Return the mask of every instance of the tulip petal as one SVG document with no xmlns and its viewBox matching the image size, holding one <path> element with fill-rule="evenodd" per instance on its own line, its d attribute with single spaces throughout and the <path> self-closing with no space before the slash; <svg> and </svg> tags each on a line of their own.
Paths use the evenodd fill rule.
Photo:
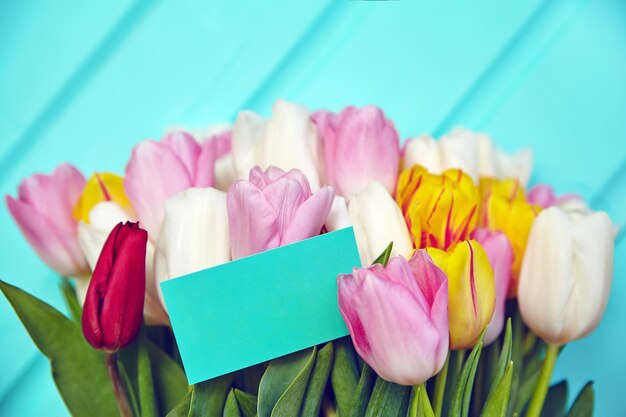
<svg viewBox="0 0 626 417">
<path fill-rule="evenodd" d="M 283 233 L 281 241 L 281 245 L 292 243 L 315 236 L 319 235 L 331 208 L 334 198 L 334 190 L 330 187 L 323 187 L 297 207 L 295 214 L 290 221 Z"/>
</svg>

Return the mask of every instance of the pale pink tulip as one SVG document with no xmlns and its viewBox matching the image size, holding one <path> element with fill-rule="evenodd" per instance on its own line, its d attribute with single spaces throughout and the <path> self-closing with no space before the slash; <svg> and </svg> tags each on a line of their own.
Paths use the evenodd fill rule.
<svg viewBox="0 0 626 417">
<path fill-rule="evenodd" d="M 227 198 L 228 217 L 233 260 L 312 237 L 319 234 L 332 206 L 334 195 L 333 187 L 323 187 L 317 192 L 312 194 L 307 178 L 298 170 L 284 171 L 271 165 L 265 172 L 257 166 L 250 171 L 249 181 L 241 180 L 233 184 L 229 190 Z"/>
<path fill-rule="evenodd" d="M 148 231 L 150 240 L 156 243 L 164 214 L 164 203 L 167 199 L 180 192 L 192 187 L 207 187 L 212 185 L 214 177 L 215 156 L 219 154 L 219 145 L 210 140 L 200 145 L 191 135 L 184 132 L 173 132 L 168 134 L 160 141 L 147 140 L 140 143 L 133 149 L 131 157 L 126 167 L 126 174 L 124 180 L 125 191 L 135 210 L 143 227 Z"/>
<path fill-rule="evenodd" d="M 553 189 L 550 185 L 542 184 L 538 184 L 528 191 L 527 198 L 529 203 L 537 205 L 543 208 L 547 208 L 555 205 L 558 206 L 566 204 L 574 200 L 582 200 L 579 196 L 573 193 L 567 194 L 557 197 Z"/>
<path fill-rule="evenodd" d="M 511 277 L 513 260 L 514 256 L 512 247 L 508 239 L 504 233 L 497 231 L 490 231 L 487 229 L 481 228 L 473 230 L 472 238 L 478 242 L 483 248 L 486 253 L 494 273 L 494 279 L 496 298 L 493 316 L 488 326 L 484 339 L 485 344 L 489 344 L 495 340 L 501 333 L 505 322 L 505 311 L 506 297 Z"/>
<path fill-rule="evenodd" d="M 360 108 L 350 106 L 345 108 L 337 115 L 324 111 L 317 112 L 312 115 L 312 119 L 316 126 L 322 144 L 324 167 L 324 176 L 327 183 L 335 188 L 338 194 L 348 198 L 362 190 L 372 181 L 377 181 L 383 184 L 390 194 L 394 192 L 399 169 L 400 149 L 398 134 L 392 122 L 385 118 L 383 111 L 373 105 Z"/>
<path fill-rule="evenodd" d="M 85 185 L 85 180 L 82 174 L 75 168 L 68 164 L 63 164 L 54 170 L 51 175 L 36 174 L 26 179 L 20 184 L 17 198 L 6 195 L 6 203 L 11 214 L 27 240 L 46 264 L 63 276 L 81 276 L 89 273 L 89 267 L 78 243 L 78 221 L 72 216 L 72 211 L 80 196 Z"/>
<path fill-rule="evenodd" d="M 447 278 L 424 250 L 418 250 L 409 262 L 401 256 L 391 258 L 386 267 L 378 264 L 365 268 L 355 268 L 351 274 L 340 275 L 337 279 L 339 308 L 350 332 L 352 340 L 359 355 L 385 380 L 405 385 L 420 384 L 439 372 L 445 362 L 449 346 Z"/>
</svg>

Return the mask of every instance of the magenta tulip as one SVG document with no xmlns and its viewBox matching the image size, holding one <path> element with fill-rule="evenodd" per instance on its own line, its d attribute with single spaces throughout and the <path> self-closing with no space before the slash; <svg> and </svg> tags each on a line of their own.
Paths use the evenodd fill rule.
<svg viewBox="0 0 626 417">
<path fill-rule="evenodd" d="M 353 343 L 360 356 L 385 380 L 404 385 L 414 385 L 422 383 L 437 373 L 443 366 L 447 357 L 449 342 L 448 313 L 448 290 L 446 274 L 434 264 L 427 252 L 419 249 L 408 263 L 402 256 L 392 257 L 385 268 L 379 264 L 364 268 L 354 268 L 352 274 L 341 275 L 337 278 L 339 308 L 350 332 Z"/>
<path fill-rule="evenodd" d="M 501 333 L 505 322 L 505 308 L 507 292 L 509 287 L 511 276 L 514 256 L 512 247 L 507 237 L 504 233 L 481 228 L 473 231 L 472 236 L 483 248 L 486 253 L 494 273 L 494 279 L 496 298 L 493 316 L 488 326 L 484 339 L 485 344 L 489 344 L 495 340 Z"/>
<path fill-rule="evenodd" d="M 287 172 L 271 166 L 264 171 L 257 167 L 250 170 L 249 181 L 239 180 L 230 187 L 227 198 L 227 204 L 232 254 L 232 258 L 236 259 L 312 237 L 319 234 L 330 211 L 335 196 L 332 187 L 323 187 L 312 195 L 307 178 L 298 170 L 293 169 Z"/>
<path fill-rule="evenodd" d="M 26 179 L 20 184 L 17 198 L 6 195 L 6 203 L 10 212 L 23 234 L 34 249 L 47 265 L 65 277 L 88 275 L 89 267 L 78 243 L 78 223 L 72 214 L 73 209 L 79 198 L 85 185 L 85 180 L 82 174 L 74 167 L 68 164 L 64 164 L 56 168 L 51 175 L 36 174 Z"/>
<path fill-rule="evenodd" d="M 369 106 L 358 108 L 350 106 L 345 108 L 339 115 L 324 111 L 317 112 L 311 116 L 316 126 L 322 144 L 325 178 L 327 183 L 335 187 L 337 193 L 347 198 L 359 192 L 374 180 L 383 184 L 391 195 L 394 191 L 399 169 L 400 149 L 398 134 L 392 122 L 385 118 L 383 111 L 374 106 Z"/>
<path fill-rule="evenodd" d="M 146 267 L 145 263 L 147 240 L 147 233 L 136 223 L 126 222 L 125 224 L 119 223 L 108 236 L 94 270 L 87 292 L 83 308 L 82 327 L 85 338 L 94 348 L 110 352 L 114 352 L 132 342 L 137 335 L 142 322 L 146 281 Z"/>
<path fill-rule="evenodd" d="M 167 199 L 180 192 L 192 187 L 207 187 L 213 185 L 215 161 L 222 145 L 212 141 L 206 141 L 200 145 L 191 135 L 184 132 L 174 132 L 168 134 L 160 141 L 147 140 L 140 143 L 133 149 L 131 157 L 126 167 L 126 174 L 124 180 L 124 186 L 126 193 L 143 225 L 147 230 L 152 241 L 156 242 L 164 214 L 164 203 Z"/>
</svg>

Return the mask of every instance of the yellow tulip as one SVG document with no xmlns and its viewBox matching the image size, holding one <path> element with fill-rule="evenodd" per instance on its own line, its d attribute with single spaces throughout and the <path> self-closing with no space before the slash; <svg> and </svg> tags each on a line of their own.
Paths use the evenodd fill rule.
<svg viewBox="0 0 626 417">
<path fill-rule="evenodd" d="M 508 238 L 513 248 L 514 258 L 512 268 L 511 282 L 509 286 L 508 298 L 515 297 L 517 292 L 517 284 L 530 230 L 535 219 L 541 210 L 539 206 L 528 203 L 524 190 L 516 179 L 498 180 L 491 178 L 482 178 L 480 182 L 481 202 L 480 225 L 489 229 L 502 231 Z"/>
<path fill-rule="evenodd" d="M 401 173 L 398 182 L 396 198 L 406 220 L 416 248 L 433 247 L 445 250 L 468 237 L 476 225 L 478 220 L 479 192 L 472 179 L 460 169 L 453 169 L 447 170 L 440 175 L 431 174 L 422 166 L 416 165 Z"/>
<path fill-rule="evenodd" d="M 75 219 L 89 224 L 89 214 L 92 208 L 99 203 L 106 201 L 111 201 L 118 204 L 123 209 L 130 208 L 131 204 L 126 196 L 123 185 L 123 177 L 117 175 L 112 173 L 105 172 L 103 173 L 96 173 L 88 180 L 78 201 L 74 207 L 72 213 Z"/>
<path fill-rule="evenodd" d="M 448 308 L 450 339 L 450 348 L 456 350 L 470 348 L 476 344 L 481 334 L 491 320 L 495 306 L 495 291 L 494 274 L 487 255 L 483 248 L 475 240 L 466 240 L 459 243 L 446 252 L 436 248 L 427 248 L 428 253 L 438 267 L 444 271 L 448 277 Z"/>
</svg>

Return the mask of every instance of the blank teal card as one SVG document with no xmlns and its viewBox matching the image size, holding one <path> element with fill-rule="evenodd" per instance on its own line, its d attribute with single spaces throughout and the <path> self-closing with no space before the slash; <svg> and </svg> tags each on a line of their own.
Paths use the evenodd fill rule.
<svg viewBox="0 0 626 417">
<path fill-rule="evenodd" d="M 193 384 L 347 335 L 348 331 L 338 310 L 336 278 L 338 274 L 351 272 L 353 267 L 361 265 L 352 227 L 346 228 L 167 281 L 161 285 L 172 325 L 189 383 Z"/>
</svg>

